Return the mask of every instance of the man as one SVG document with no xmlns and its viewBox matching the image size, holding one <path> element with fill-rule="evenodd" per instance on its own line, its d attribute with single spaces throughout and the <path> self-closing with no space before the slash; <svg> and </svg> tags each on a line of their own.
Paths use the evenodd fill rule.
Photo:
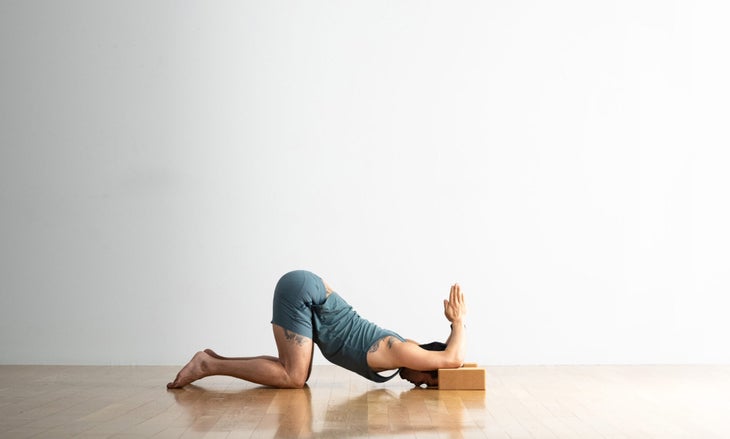
<svg viewBox="0 0 730 439">
<path fill-rule="evenodd" d="M 286 273 L 276 285 L 274 296 L 272 325 L 279 357 L 267 356 L 229 358 L 221 356 L 209 349 L 196 353 L 189 363 L 182 368 L 168 388 L 180 388 L 196 380 L 213 375 L 228 375 L 262 385 L 280 388 L 303 388 L 311 372 L 314 343 L 328 360 L 376 382 L 385 382 L 400 372 L 401 377 L 417 385 L 437 386 L 438 380 L 435 371 L 440 368 L 455 368 L 463 365 L 465 338 L 463 320 L 466 313 L 464 297 L 458 284 L 452 285 L 448 301 L 444 299 L 444 315 L 451 324 L 451 334 L 445 344 L 418 345 L 415 341 L 405 339 L 393 331 L 383 329 L 359 316 L 337 293 L 318 276 L 308 271 L 299 270 Z M 379 372 L 395 369 L 399 371 L 389 376 L 381 376 Z"/>
</svg>

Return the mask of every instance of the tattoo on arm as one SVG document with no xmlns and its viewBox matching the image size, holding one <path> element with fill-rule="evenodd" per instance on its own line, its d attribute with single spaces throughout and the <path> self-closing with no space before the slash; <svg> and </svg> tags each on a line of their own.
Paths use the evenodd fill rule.
<svg viewBox="0 0 730 439">
<path fill-rule="evenodd" d="M 285 336 L 288 341 L 294 341 L 297 345 L 302 346 L 303 346 L 305 339 L 304 337 L 300 335 L 286 329 L 285 330 Z"/>
<path fill-rule="evenodd" d="M 388 337 L 387 344 L 388 349 L 391 349 L 394 343 L 395 342 L 394 337 Z"/>
<path fill-rule="evenodd" d="M 375 352 L 378 350 L 380 344 L 380 340 L 377 340 L 369 349 L 369 351 L 370 353 Z"/>
</svg>

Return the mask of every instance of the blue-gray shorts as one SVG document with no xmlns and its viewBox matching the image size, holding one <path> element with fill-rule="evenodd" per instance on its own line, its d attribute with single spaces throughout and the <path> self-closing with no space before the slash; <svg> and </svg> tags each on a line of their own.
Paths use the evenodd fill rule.
<svg viewBox="0 0 730 439">
<path fill-rule="evenodd" d="M 315 274 L 305 270 L 296 270 L 288 273 L 281 277 L 275 288 L 273 303 L 273 317 L 271 322 L 297 334 L 313 339 L 312 318 L 312 304 L 323 304 L 327 297 L 325 286 L 321 278 Z"/>
</svg>

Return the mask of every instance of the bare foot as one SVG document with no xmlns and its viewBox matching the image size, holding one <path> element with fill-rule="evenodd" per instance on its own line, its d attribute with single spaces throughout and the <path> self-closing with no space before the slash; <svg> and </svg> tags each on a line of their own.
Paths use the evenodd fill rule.
<svg viewBox="0 0 730 439">
<path fill-rule="evenodd" d="M 193 357 L 180 371 L 177 375 L 174 381 L 167 384 L 167 388 L 171 389 L 176 388 L 181 388 L 190 383 L 204 377 L 208 376 L 206 372 L 207 366 L 207 361 L 211 359 L 209 355 L 204 352 L 197 352 Z"/>
</svg>

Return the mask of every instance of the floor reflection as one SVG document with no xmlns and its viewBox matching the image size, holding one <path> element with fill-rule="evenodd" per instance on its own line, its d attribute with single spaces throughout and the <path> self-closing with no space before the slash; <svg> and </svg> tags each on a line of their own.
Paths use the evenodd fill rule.
<svg viewBox="0 0 730 439">
<path fill-rule="evenodd" d="M 427 389 L 398 389 L 380 388 L 357 393 L 352 397 L 348 388 L 308 388 L 292 390 L 264 388 L 252 388 L 235 391 L 211 389 L 190 385 L 183 389 L 170 392 L 187 418 L 187 424 L 193 431 L 208 432 L 228 431 L 243 437 L 255 433 L 255 437 L 272 437 L 277 438 L 330 436 L 335 437 L 394 436 L 420 434 L 437 437 L 460 437 L 479 430 L 485 409 L 485 393 L 480 391 L 442 391 Z"/>
</svg>

